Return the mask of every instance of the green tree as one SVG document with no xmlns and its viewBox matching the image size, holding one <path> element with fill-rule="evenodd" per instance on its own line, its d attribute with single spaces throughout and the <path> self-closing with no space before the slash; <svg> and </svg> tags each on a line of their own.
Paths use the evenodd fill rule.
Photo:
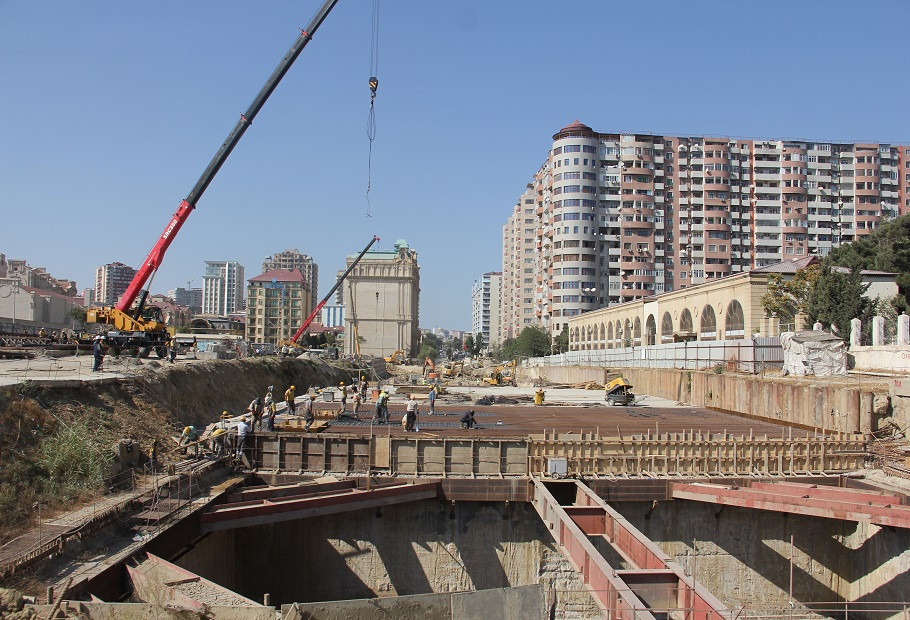
<svg viewBox="0 0 910 620">
<path fill-rule="evenodd" d="M 423 342 L 420 347 L 418 354 L 418 357 L 421 362 L 427 357 L 434 361 L 434 363 L 437 358 L 438 354 L 438 350 L 430 344 L 426 342 Z"/>
<path fill-rule="evenodd" d="M 776 313 L 780 319 L 782 324 L 792 324 L 798 312 L 807 312 L 809 296 L 819 276 L 821 269 L 819 265 L 811 265 L 797 271 L 793 278 L 789 280 L 783 280 L 780 274 L 771 274 L 767 292 L 762 298 L 762 304 L 767 314 Z"/>
<path fill-rule="evenodd" d="M 870 234 L 855 241 L 833 249 L 826 258 L 826 264 L 836 265 L 853 269 L 879 270 L 897 274 L 896 282 L 904 302 L 898 306 L 903 309 L 910 305 L 910 213 L 889 221 L 884 221 Z"/>
<path fill-rule="evenodd" d="M 555 349 L 555 353 L 563 353 L 568 351 L 569 345 L 569 331 L 567 327 L 564 327 L 560 333 L 554 341 Z"/>
<path fill-rule="evenodd" d="M 467 334 L 464 339 L 464 348 L 465 352 L 469 355 L 473 355 L 474 347 L 474 339 L 472 334 Z"/>
<path fill-rule="evenodd" d="M 66 312 L 65 316 L 79 323 L 80 325 L 80 329 L 85 329 L 85 327 L 87 316 L 87 309 L 83 306 L 75 305 Z"/>
<path fill-rule="evenodd" d="M 501 353 L 501 359 L 511 359 L 521 357 L 537 357 L 551 354 L 551 340 L 548 334 L 544 329 L 534 326 L 524 328 L 515 338 L 506 339 L 500 347 Z"/>
<path fill-rule="evenodd" d="M 863 285 L 859 269 L 845 270 L 829 263 L 827 258 L 809 294 L 806 306 L 811 322 L 820 321 L 824 326 L 835 325 L 841 337 L 848 339 L 850 331 L 850 322 L 854 317 L 862 320 L 864 325 L 870 324 L 876 306 L 865 295 L 868 284 Z"/>
<path fill-rule="evenodd" d="M 474 337 L 474 354 L 480 354 L 484 348 L 484 344 L 483 334 L 479 331 Z"/>
</svg>

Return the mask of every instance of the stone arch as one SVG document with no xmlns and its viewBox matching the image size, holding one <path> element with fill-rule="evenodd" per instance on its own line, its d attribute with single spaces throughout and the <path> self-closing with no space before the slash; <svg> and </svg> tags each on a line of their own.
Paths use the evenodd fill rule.
<svg viewBox="0 0 910 620">
<path fill-rule="evenodd" d="M 570 337 L 569 350 L 578 350 L 579 331 L 577 327 L 570 330 Z"/>
<path fill-rule="evenodd" d="M 634 322 L 633 331 L 633 346 L 641 346 L 642 342 L 642 326 L 641 322 L 640 317 L 636 317 Z"/>
<path fill-rule="evenodd" d="M 614 336 L 613 321 L 607 323 L 607 346 L 606 348 L 610 349 L 614 349 Z"/>
<path fill-rule="evenodd" d="M 645 344 L 650 346 L 656 344 L 656 321 L 654 315 L 649 315 L 646 321 L 646 325 L 645 330 L 646 339 Z"/>
<path fill-rule="evenodd" d="M 664 312 L 661 325 L 661 343 L 673 342 L 673 323 L 672 318 L 669 312 Z"/>
<path fill-rule="evenodd" d="M 730 302 L 727 308 L 725 320 L 725 326 L 724 339 L 744 339 L 745 335 L 744 326 L 744 314 L 742 306 L 736 299 Z"/>
<path fill-rule="evenodd" d="M 688 308 L 684 308 L 680 316 L 680 320 L 679 329 L 680 332 L 693 332 L 693 324 L 692 317 L 691 313 Z"/>
<path fill-rule="evenodd" d="M 627 318 L 624 322 L 623 326 L 622 341 L 623 339 L 622 346 L 627 347 L 632 345 L 633 331 L 633 326 L 631 320 Z"/>
<path fill-rule="evenodd" d="M 717 327 L 716 316 L 713 307 L 708 303 L 703 309 L 701 314 L 699 336 L 699 340 L 709 341 L 713 340 L 717 340 Z"/>
<path fill-rule="evenodd" d="M 614 340 L 615 348 L 622 348 L 623 345 L 622 340 L 622 325 L 620 321 L 616 319 L 615 325 Z"/>
</svg>

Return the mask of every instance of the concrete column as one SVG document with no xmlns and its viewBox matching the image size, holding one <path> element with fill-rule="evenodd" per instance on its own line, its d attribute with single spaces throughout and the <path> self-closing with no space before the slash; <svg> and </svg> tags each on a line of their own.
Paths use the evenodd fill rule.
<svg viewBox="0 0 910 620">
<path fill-rule="evenodd" d="M 802 312 L 798 312 L 795 316 L 795 331 L 799 332 L 807 330 L 808 319 L 808 315 Z"/>
<path fill-rule="evenodd" d="M 842 391 L 842 410 L 845 415 L 845 422 L 844 431 L 848 433 L 856 433 L 860 432 L 860 394 L 859 390 L 853 389 L 846 389 Z"/>
<path fill-rule="evenodd" d="M 821 331 L 823 330 L 823 326 L 821 322 L 815 322 L 813 325 L 813 330 L 816 331 Z"/>
<path fill-rule="evenodd" d="M 898 346 L 906 346 L 910 345 L 910 316 L 903 312 L 897 319 L 897 328 L 898 338 L 897 342 Z"/>
<path fill-rule="evenodd" d="M 874 393 L 870 392 L 862 392 L 860 396 L 860 419 L 859 417 L 860 431 L 866 435 L 871 434 L 873 427 L 874 405 Z"/>
<path fill-rule="evenodd" d="M 861 329 L 862 323 L 860 319 L 855 318 L 850 321 L 851 328 L 850 339 L 850 346 L 853 347 L 857 346 L 861 346 Z"/>
<path fill-rule="evenodd" d="M 776 313 L 772 313 L 771 317 L 769 319 L 769 336 L 779 336 L 780 332 L 780 319 Z"/>
<path fill-rule="evenodd" d="M 872 342 L 873 346 L 882 346 L 884 343 L 884 318 L 880 316 L 874 316 L 872 322 Z"/>
</svg>

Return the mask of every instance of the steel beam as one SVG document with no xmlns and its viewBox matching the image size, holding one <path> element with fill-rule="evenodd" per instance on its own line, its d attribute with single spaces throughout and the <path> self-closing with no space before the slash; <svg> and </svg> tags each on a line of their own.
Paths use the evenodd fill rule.
<svg viewBox="0 0 910 620">
<path fill-rule="evenodd" d="M 681 499 L 756 509 L 859 522 L 867 522 L 882 526 L 889 526 L 910 529 L 910 506 L 883 504 L 860 504 L 852 499 L 855 492 L 851 490 L 846 491 L 842 500 L 832 499 L 834 488 L 824 493 L 825 497 L 813 497 L 808 491 L 798 496 L 785 494 L 773 489 L 769 490 L 733 487 L 720 485 L 699 483 L 671 483 L 671 498 Z"/>
<path fill-rule="evenodd" d="M 254 500 L 216 506 L 201 515 L 201 524 L 203 533 L 332 514 L 438 497 L 439 487 L 437 482 L 387 486 L 369 489 L 355 489 L 314 494 L 302 497 L 276 498 L 272 500 Z"/>
<path fill-rule="evenodd" d="M 653 618 L 657 610 L 682 617 L 709 620 L 728 620 L 733 615 L 720 601 L 692 578 L 686 576 L 682 568 L 582 483 L 577 481 L 550 484 L 559 491 L 556 495 L 564 498 L 571 497 L 571 505 L 561 505 L 544 481 L 535 477 L 533 505 L 563 552 L 591 593 L 606 618 Z M 637 568 L 631 571 L 615 570 L 598 551 L 588 535 L 602 535 L 626 561 Z"/>
</svg>

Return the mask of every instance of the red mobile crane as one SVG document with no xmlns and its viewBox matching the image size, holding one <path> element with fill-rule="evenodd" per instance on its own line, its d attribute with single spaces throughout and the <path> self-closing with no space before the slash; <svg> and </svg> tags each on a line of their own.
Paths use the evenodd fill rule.
<svg viewBox="0 0 910 620">
<path fill-rule="evenodd" d="M 269 97 L 332 9 L 339 0 L 326 0 L 290 48 L 247 109 L 242 115 L 189 194 L 181 203 L 116 306 L 100 308 L 89 308 L 86 321 L 109 325 L 115 328 L 106 334 L 115 353 L 124 348 L 138 348 L 139 355 L 146 356 L 154 349 L 159 357 L 164 357 L 169 336 L 159 308 L 144 306 L 149 291 L 144 288 L 157 271 L 169 246 L 215 176 Z M 140 302 L 130 311 L 138 296 Z"/>
<path fill-rule="evenodd" d="M 303 334 L 304 334 L 320 311 L 335 292 L 342 284 L 346 278 L 363 257 L 367 253 L 374 243 L 380 239 L 378 236 L 374 236 L 346 270 L 338 279 L 333 287 L 315 307 L 308 316 L 302 325 L 287 344 L 293 347 L 299 346 L 298 341 Z M 353 335 L 356 339 L 356 334 Z"/>
</svg>

